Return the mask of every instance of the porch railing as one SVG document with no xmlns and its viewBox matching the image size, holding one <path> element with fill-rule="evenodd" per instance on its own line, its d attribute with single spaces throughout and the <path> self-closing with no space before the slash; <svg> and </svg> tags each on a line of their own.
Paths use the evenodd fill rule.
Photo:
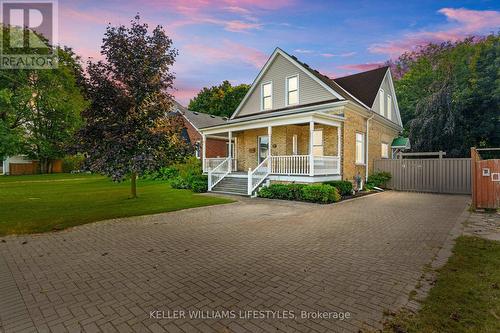
<svg viewBox="0 0 500 333">
<path fill-rule="evenodd" d="M 208 189 L 210 192 L 213 188 L 215 186 L 226 176 L 230 173 L 231 158 L 227 157 L 214 168 L 215 169 L 208 168 Z"/>
<path fill-rule="evenodd" d="M 340 174 L 340 158 L 335 156 L 314 156 L 314 175 L 321 175 Z"/>
<path fill-rule="evenodd" d="M 289 155 L 285 156 L 271 156 L 271 174 L 296 175 L 309 175 L 310 165 L 310 159 L 309 155 Z"/>
<path fill-rule="evenodd" d="M 207 158 L 205 159 L 204 168 L 203 172 L 207 173 L 208 171 L 208 169 L 213 169 L 215 168 L 221 163 L 227 159 L 227 157 L 221 157 L 219 158 Z M 237 171 L 237 160 L 233 158 L 232 161 L 232 171 Z"/>
<path fill-rule="evenodd" d="M 284 175 L 319 175 L 340 174 L 340 158 L 335 156 L 314 156 L 313 171 L 311 174 L 311 160 L 309 155 L 288 155 L 286 156 L 271 156 L 271 174 Z"/>
<path fill-rule="evenodd" d="M 251 170 L 248 171 L 248 195 L 252 195 L 252 194 L 259 185 L 269 176 L 271 169 L 270 156 L 264 159 L 260 165 L 256 167 L 253 171 Z"/>
</svg>

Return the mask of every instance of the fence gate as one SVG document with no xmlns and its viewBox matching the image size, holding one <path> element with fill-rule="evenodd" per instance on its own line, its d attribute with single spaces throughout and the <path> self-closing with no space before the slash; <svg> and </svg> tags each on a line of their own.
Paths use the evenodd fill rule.
<svg viewBox="0 0 500 333">
<path fill-rule="evenodd" d="M 482 151 L 500 151 L 500 148 L 489 148 L 481 149 L 471 148 L 473 185 L 472 198 L 472 204 L 474 208 L 479 208 L 496 209 L 500 208 L 500 159 L 482 159 L 480 153 Z"/>
<path fill-rule="evenodd" d="M 397 190 L 425 192 L 442 193 L 471 194 L 471 158 L 443 158 L 445 152 L 437 152 L 435 153 L 404 153 L 400 155 L 399 159 L 392 159 L 376 160 L 374 166 L 376 171 L 385 171 L 391 173 L 392 177 L 387 187 Z M 429 157 L 437 154 L 440 158 L 412 158 L 420 156 Z"/>
</svg>

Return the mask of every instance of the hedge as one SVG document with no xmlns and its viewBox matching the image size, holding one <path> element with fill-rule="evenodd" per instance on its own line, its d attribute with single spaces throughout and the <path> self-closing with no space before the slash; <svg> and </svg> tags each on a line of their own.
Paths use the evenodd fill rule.
<svg viewBox="0 0 500 333">
<path fill-rule="evenodd" d="M 386 187 L 386 183 L 392 178 L 392 175 L 388 172 L 379 172 L 373 174 L 369 176 L 365 186 L 366 189 L 372 189 L 375 187 L 380 187 L 384 188 Z"/>
<path fill-rule="evenodd" d="M 352 195 L 353 189 L 353 184 L 349 181 L 338 180 L 336 181 L 331 181 L 323 182 L 323 184 L 332 186 L 336 188 L 341 196 L 348 196 Z"/>
<path fill-rule="evenodd" d="M 275 199 L 290 200 L 305 201 L 317 203 L 330 203 L 339 201 L 341 197 L 337 189 L 329 185 L 323 185 L 325 184 L 317 185 L 291 184 L 273 184 L 268 187 L 264 187 L 258 192 L 258 196 L 264 198 Z"/>
</svg>

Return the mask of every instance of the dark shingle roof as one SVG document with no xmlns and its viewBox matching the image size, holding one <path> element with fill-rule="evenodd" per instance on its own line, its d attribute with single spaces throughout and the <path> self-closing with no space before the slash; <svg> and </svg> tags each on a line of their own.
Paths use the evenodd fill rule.
<svg viewBox="0 0 500 333">
<path fill-rule="evenodd" d="M 191 111 L 186 108 L 176 101 L 174 101 L 173 112 L 178 112 L 182 113 L 189 122 L 198 129 L 206 127 L 216 126 L 219 125 L 224 124 L 228 121 L 225 118 L 208 114 Z"/>
<path fill-rule="evenodd" d="M 379 68 L 343 77 L 334 79 L 334 81 L 369 107 L 373 105 L 379 89 L 389 66 L 385 66 Z"/>
</svg>

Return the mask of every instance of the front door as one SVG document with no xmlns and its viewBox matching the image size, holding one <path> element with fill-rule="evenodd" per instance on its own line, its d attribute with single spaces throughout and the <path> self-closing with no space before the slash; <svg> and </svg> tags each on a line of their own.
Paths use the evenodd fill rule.
<svg viewBox="0 0 500 333">
<path fill-rule="evenodd" d="M 268 136 L 259 136 L 258 139 L 258 164 L 262 163 L 267 157 L 268 155 L 269 144 L 269 140 Z"/>
</svg>

